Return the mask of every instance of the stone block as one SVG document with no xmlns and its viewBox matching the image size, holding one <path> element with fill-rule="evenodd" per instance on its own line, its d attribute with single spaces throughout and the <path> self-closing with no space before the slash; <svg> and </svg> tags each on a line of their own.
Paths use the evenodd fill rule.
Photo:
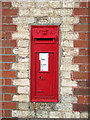
<svg viewBox="0 0 90 120">
<path fill-rule="evenodd" d="M 29 79 L 13 79 L 12 83 L 13 81 L 13 85 L 24 86 L 29 86 Z"/>
<path fill-rule="evenodd" d="M 71 87 L 66 86 L 68 87 L 61 87 L 61 95 L 72 95 L 73 94 L 72 91 L 72 87 L 70 86 Z"/>
<path fill-rule="evenodd" d="M 13 101 L 24 102 L 29 102 L 29 95 L 14 95 L 13 97 Z"/>
<path fill-rule="evenodd" d="M 62 113 L 59 111 L 50 111 L 49 116 L 51 118 L 62 118 Z"/>
<path fill-rule="evenodd" d="M 29 75 L 28 71 L 24 71 L 26 70 L 22 71 L 18 71 L 17 77 L 20 78 L 24 79 L 22 78 L 28 78 L 29 76 Z"/>
<path fill-rule="evenodd" d="M 17 93 L 18 92 L 20 94 L 29 94 L 30 88 L 28 87 L 21 86 L 23 87 L 19 86 L 18 89 Z"/>
<path fill-rule="evenodd" d="M 63 79 L 61 83 L 61 86 L 66 86 L 70 87 L 73 86 L 77 86 L 77 82 L 75 81 L 70 80 L 72 79 Z"/>
<path fill-rule="evenodd" d="M 23 111 L 17 110 L 13 110 L 12 113 L 12 117 L 23 118 L 33 118 L 35 115 L 34 111 Z"/>
</svg>

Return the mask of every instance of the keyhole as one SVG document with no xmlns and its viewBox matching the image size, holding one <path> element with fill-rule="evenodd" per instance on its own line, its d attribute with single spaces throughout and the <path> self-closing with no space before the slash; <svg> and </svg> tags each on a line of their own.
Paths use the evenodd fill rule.
<svg viewBox="0 0 90 120">
<path fill-rule="evenodd" d="M 39 78 L 41 79 L 41 75 Z"/>
</svg>

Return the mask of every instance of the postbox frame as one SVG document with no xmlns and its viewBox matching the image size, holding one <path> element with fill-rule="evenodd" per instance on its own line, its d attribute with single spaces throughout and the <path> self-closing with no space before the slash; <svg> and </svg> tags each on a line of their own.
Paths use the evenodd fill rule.
<svg viewBox="0 0 90 120">
<path fill-rule="evenodd" d="M 62 101 L 61 100 L 60 97 L 61 99 L 60 94 L 60 88 L 61 84 L 60 77 L 60 72 L 61 58 L 60 60 L 62 52 L 61 47 L 61 29 L 60 28 L 61 24 L 54 24 L 56 23 L 52 24 L 54 23 L 50 24 L 41 24 L 33 23 L 34 24 L 30 23 L 29 25 L 28 23 L 29 36 L 29 86 L 30 84 L 29 91 L 29 102 L 33 102 L 30 100 L 31 95 L 30 97 L 31 93 L 31 90 L 30 92 L 31 88 L 31 80 L 30 79 L 31 79 L 30 75 L 31 69 L 31 25 L 35 25 L 40 26 L 38 25 L 42 26 L 46 26 L 44 25 L 48 26 L 49 25 L 50 26 L 51 25 L 55 26 L 53 25 L 59 26 L 59 61 L 58 66 L 59 64 L 58 71 L 58 102 Z M 54 102 L 51 100 L 50 101 L 46 101 L 50 103 L 50 102 Z M 39 102 L 38 100 L 36 101 L 40 103 L 40 101 Z M 42 99 L 41 104 L 43 101 L 45 103 Z"/>
</svg>

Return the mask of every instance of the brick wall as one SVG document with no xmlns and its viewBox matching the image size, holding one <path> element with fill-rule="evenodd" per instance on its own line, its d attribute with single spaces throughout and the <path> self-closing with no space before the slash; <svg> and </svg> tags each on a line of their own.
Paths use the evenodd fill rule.
<svg viewBox="0 0 90 120">
<path fill-rule="evenodd" d="M 12 63 L 17 62 L 17 54 L 16 56 L 13 52 L 13 48 L 17 46 L 17 43 L 15 39 L 12 39 L 12 33 L 15 33 L 17 31 L 17 27 L 14 23 L 13 25 L 13 17 L 16 17 L 18 14 L 18 10 L 17 8 L 13 8 L 11 2 L 0 2 L 0 11 L 2 8 L 1 14 L 0 25 L 2 28 L 0 32 L 0 58 L 1 58 L 3 59 L 0 59 L 0 62 L 3 62 L 1 63 L 0 64 L 0 73 L 1 71 L 0 78 L 0 83 L 2 83 L 2 86 L 0 86 L 0 90 L 2 90 L 2 93 L 0 91 L 0 96 L 2 95 L 2 99 L 0 99 L 0 100 L 2 107 L 2 111 L 0 111 L 2 114 L 2 116 L 6 118 L 7 117 L 11 117 L 11 111 L 12 109 L 16 109 L 16 102 L 12 102 L 12 95 L 15 94 L 16 94 L 17 90 L 16 91 L 16 86 L 12 85 L 12 79 L 16 78 L 17 72 L 18 71 L 13 70 L 12 67 Z"/>
<path fill-rule="evenodd" d="M 82 2 L 81 4 L 80 2 L 79 8 L 75 8 L 73 12 L 74 17 L 75 16 L 79 16 L 79 22 L 78 24 L 74 24 L 74 31 L 79 33 L 79 39 L 75 40 L 74 41 L 74 47 L 79 49 L 79 55 L 73 57 L 73 64 L 77 64 L 79 67 L 79 71 L 74 72 L 73 70 L 72 75 L 72 80 L 78 81 L 77 82 L 77 87 L 73 87 L 73 92 L 76 97 L 77 97 L 78 101 L 78 102 L 73 104 L 73 110 L 76 111 L 82 111 L 80 112 L 90 111 L 90 87 L 89 89 L 90 85 L 90 64 L 89 66 L 90 62 L 90 46 L 89 42 L 90 30 L 89 32 L 90 24 L 90 15 L 89 17 L 90 4 L 87 3 L 89 2 Z"/>
<path fill-rule="evenodd" d="M 2 19 L 1 21 L 2 33 L 0 32 L 1 37 L 0 46 L 1 44 L 0 51 L 2 55 L 2 62 L 3 62 L 0 66 L 2 70 L 2 74 L 0 76 L 4 78 L 0 80 L 0 84 L 3 84 L 2 89 L 3 96 L 1 93 L 2 99 L 0 99 L 1 103 L 2 111 L 0 111 L 3 115 L 4 118 L 16 117 L 21 118 L 78 118 L 87 118 L 88 116 L 89 91 L 90 83 L 88 80 L 90 76 L 89 75 L 89 63 L 88 65 L 90 50 L 88 49 L 89 41 L 88 23 L 90 23 L 88 12 L 88 3 L 82 2 L 83 3 L 75 2 L 61 2 L 57 1 L 45 2 L 19 2 L 15 1 L 11 2 L 1 2 L 2 10 Z M 60 62 L 61 62 L 60 71 L 60 82 L 61 80 L 60 87 L 60 99 L 59 103 L 36 103 L 36 112 L 35 114 L 33 102 L 32 104 L 29 99 L 30 95 L 30 91 L 29 68 L 29 34 L 28 25 L 29 23 L 52 24 L 50 23 L 57 24 L 61 24 L 60 28 L 61 30 L 60 39 L 61 37 L 61 47 L 60 51 L 61 55 Z"/>
</svg>

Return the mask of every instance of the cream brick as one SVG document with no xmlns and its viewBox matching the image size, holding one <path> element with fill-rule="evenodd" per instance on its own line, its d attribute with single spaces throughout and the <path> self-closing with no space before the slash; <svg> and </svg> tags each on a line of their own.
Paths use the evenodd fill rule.
<svg viewBox="0 0 90 120">
<path fill-rule="evenodd" d="M 17 44 L 18 44 L 18 47 L 29 47 L 29 40 L 19 40 Z"/>
<path fill-rule="evenodd" d="M 19 9 L 19 16 L 30 16 L 30 12 L 29 9 Z"/>
<path fill-rule="evenodd" d="M 55 9 L 54 12 L 55 16 L 71 16 L 72 14 L 73 9 Z"/>
<path fill-rule="evenodd" d="M 80 118 L 80 113 L 78 112 L 63 112 L 63 118 Z"/>
<path fill-rule="evenodd" d="M 63 79 L 61 82 L 61 86 L 65 86 L 69 87 L 73 86 L 77 86 L 77 82 L 75 81 L 73 81 L 69 79 Z"/>
<path fill-rule="evenodd" d="M 50 111 L 49 116 L 51 118 L 62 118 L 62 113 L 59 111 Z"/>
<path fill-rule="evenodd" d="M 76 23 L 74 24 L 79 23 L 79 17 L 74 17 L 64 16 L 66 17 L 62 17 L 62 20 L 63 24 L 73 24 Z"/>
<path fill-rule="evenodd" d="M 70 73 L 72 72 L 68 71 L 61 71 L 61 78 L 71 78 L 71 74 Z"/>
<path fill-rule="evenodd" d="M 61 87 L 61 95 L 72 95 L 72 87 Z"/>
<path fill-rule="evenodd" d="M 88 118 L 88 112 L 83 112 L 80 114 L 80 118 Z"/>
<path fill-rule="evenodd" d="M 31 118 L 35 116 L 35 115 L 34 111 L 23 111 L 17 110 L 13 110 L 12 113 L 12 117 L 25 118 L 29 118 L 27 117 Z"/>
<path fill-rule="evenodd" d="M 18 32 L 28 32 L 28 24 L 20 23 L 22 24 L 18 24 L 17 28 Z"/>
<path fill-rule="evenodd" d="M 72 64 L 72 58 L 74 57 L 70 56 L 66 56 L 62 57 L 61 61 L 61 65 L 67 64 L 70 65 Z"/>
<path fill-rule="evenodd" d="M 67 31 L 72 32 L 73 30 L 73 25 L 66 25 L 62 24 L 61 27 L 61 32 L 62 32 L 65 31 L 63 32 Z"/>
<path fill-rule="evenodd" d="M 70 56 L 68 55 L 73 56 L 75 56 L 79 54 L 79 49 L 77 48 L 69 48 L 68 44 L 66 47 L 66 44 L 63 48 L 63 55 L 66 56 Z M 67 47 L 68 47 L 68 48 L 67 49 Z"/>
<path fill-rule="evenodd" d="M 29 110 L 29 111 L 34 109 L 34 107 L 33 103 L 20 103 L 22 102 L 18 103 L 18 106 L 19 110 Z"/>
<path fill-rule="evenodd" d="M 13 101 L 25 102 L 29 102 L 29 95 L 14 95 L 13 97 Z"/>
<path fill-rule="evenodd" d="M 12 69 L 19 70 L 29 70 L 29 63 L 13 63 L 12 65 Z"/>
<path fill-rule="evenodd" d="M 25 24 L 34 23 L 35 19 L 34 17 L 15 17 L 17 18 L 13 18 L 13 23 L 17 24 L 18 25 L 22 23 L 23 24 L 27 23 Z"/>
<path fill-rule="evenodd" d="M 25 63 L 25 62 L 29 63 L 29 58 L 25 58 L 25 55 L 24 58 L 19 57 L 18 62 L 21 63 Z"/>
<path fill-rule="evenodd" d="M 48 111 L 46 111 L 38 110 L 36 114 L 38 118 L 48 118 Z"/>
<path fill-rule="evenodd" d="M 23 48 L 17 47 L 19 48 L 14 48 L 13 50 L 14 54 L 29 54 L 29 48 Z"/>
<path fill-rule="evenodd" d="M 31 11 L 34 17 L 40 17 L 49 16 L 53 16 L 53 10 L 51 9 L 41 9 L 43 10 L 37 9 L 32 9 L 32 11 Z"/>
<path fill-rule="evenodd" d="M 29 58 L 29 54 L 28 53 L 26 54 L 18 54 L 18 57 Z"/>
<path fill-rule="evenodd" d="M 18 87 L 18 93 L 21 94 L 29 94 L 29 87 L 23 87 L 25 86 L 21 87 Z"/>
<path fill-rule="evenodd" d="M 60 24 L 61 22 L 62 21 L 60 17 L 49 17 L 49 22 L 55 24 Z"/>
<path fill-rule="evenodd" d="M 74 40 L 78 39 L 79 36 L 78 33 L 69 32 L 67 33 L 68 32 L 63 32 L 61 36 L 62 36 L 61 39 L 63 40 L 67 39 L 65 40 Z"/>
<path fill-rule="evenodd" d="M 35 7 L 35 2 L 31 2 L 23 1 L 19 2 L 21 1 L 16 1 L 14 2 L 13 0 L 12 5 L 13 7 L 17 7 L 25 9 L 27 8 L 31 8 Z"/>
<path fill-rule="evenodd" d="M 60 112 L 65 111 L 70 111 L 68 112 L 72 111 L 72 104 L 68 103 L 63 104 L 59 103 L 56 103 L 55 107 L 56 108 L 54 109 L 59 111 L 60 109 Z"/>
<path fill-rule="evenodd" d="M 73 11 L 73 9 L 61 9 L 61 16 L 71 16 Z"/>
<path fill-rule="evenodd" d="M 12 34 L 12 38 L 15 39 L 29 39 L 30 37 L 30 35 L 28 34 L 30 34 L 28 30 L 28 32 L 24 32 L 22 31 L 20 32 L 16 32 Z"/>
<path fill-rule="evenodd" d="M 42 8 L 43 9 L 47 9 L 48 7 L 48 2 L 36 2 L 36 8 L 41 9 Z"/>
<path fill-rule="evenodd" d="M 64 40 L 62 41 L 61 42 L 61 46 L 64 47 L 73 47 L 73 41 L 69 40 Z"/>
<path fill-rule="evenodd" d="M 14 79 L 13 81 L 13 85 L 24 86 L 29 86 L 29 79 Z"/>
<path fill-rule="evenodd" d="M 72 0 L 68 0 L 70 1 L 63 1 L 63 7 L 66 8 L 74 8 L 74 6 L 75 2 Z"/>
<path fill-rule="evenodd" d="M 29 76 L 29 75 L 28 71 L 24 71 L 26 70 L 22 71 L 19 71 L 17 77 L 20 78 L 28 78 Z"/>
<path fill-rule="evenodd" d="M 63 65 L 61 64 L 60 70 L 69 71 L 73 70 L 74 71 L 79 71 L 79 66 L 77 65 L 69 65 L 67 64 Z"/>
<path fill-rule="evenodd" d="M 62 2 L 58 1 L 49 1 L 49 6 L 52 8 L 61 8 L 62 6 Z"/>
<path fill-rule="evenodd" d="M 62 104 L 69 103 L 77 103 L 77 97 L 75 97 L 72 95 L 62 95 L 61 98 L 61 102 Z"/>
</svg>

